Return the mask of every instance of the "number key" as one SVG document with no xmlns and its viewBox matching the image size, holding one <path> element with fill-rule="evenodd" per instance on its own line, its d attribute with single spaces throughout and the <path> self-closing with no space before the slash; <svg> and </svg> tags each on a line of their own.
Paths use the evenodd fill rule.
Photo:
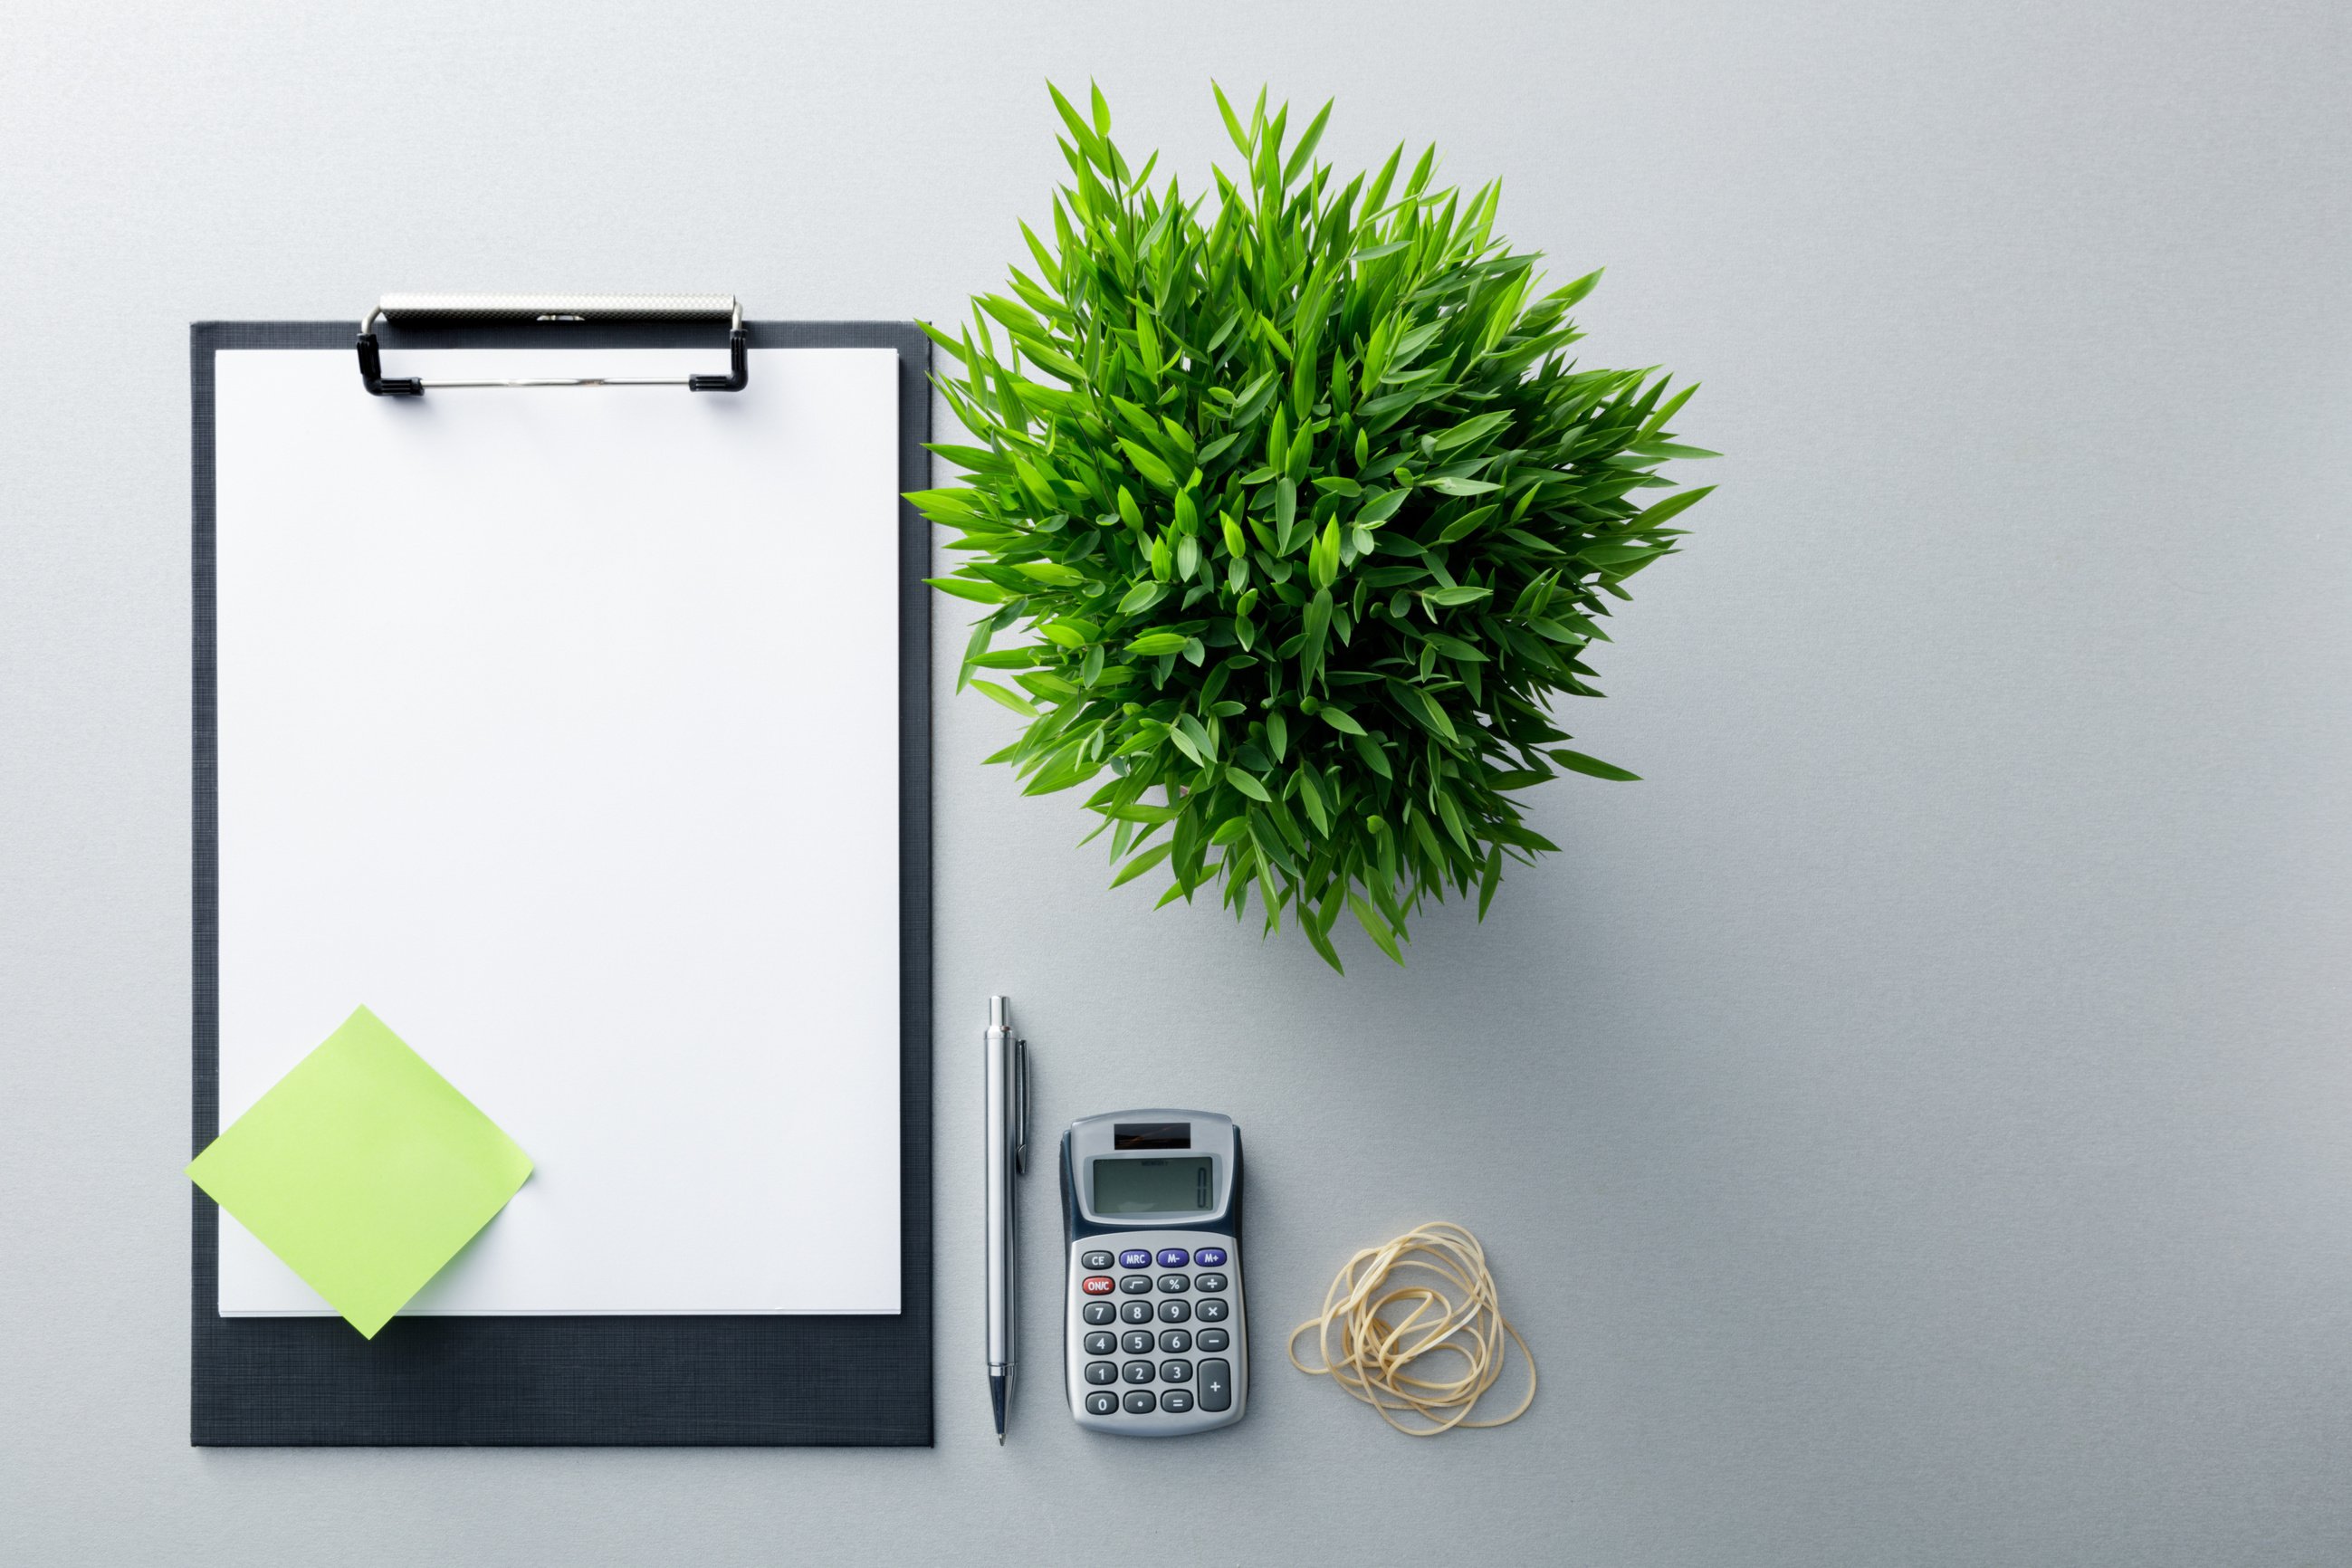
<svg viewBox="0 0 2352 1568">
<path fill-rule="evenodd" d="M 1105 1361 L 1090 1362 L 1084 1370 L 1087 1382 L 1093 1384 L 1108 1384 L 1117 1381 L 1118 1370 L 1114 1363 Z"/>
<path fill-rule="evenodd" d="M 1083 1347 L 1087 1353 L 1098 1356 L 1112 1354 L 1118 1343 L 1117 1336 L 1108 1331 L 1095 1331 L 1084 1335 Z"/>
<path fill-rule="evenodd" d="M 1152 1362 L 1138 1360 L 1125 1363 L 1118 1373 L 1129 1384 L 1147 1384 L 1152 1382 L 1155 1371 Z"/>
<path fill-rule="evenodd" d="M 1097 1391 L 1087 1394 L 1084 1406 L 1089 1414 L 1102 1415 L 1113 1414 L 1120 1407 L 1118 1394 L 1106 1391 Z"/>
<path fill-rule="evenodd" d="M 1127 1331 L 1121 1342 L 1123 1351 L 1129 1355 L 1148 1355 L 1153 1351 L 1155 1341 L 1152 1332 L 1145 1328 Z M 1103 1339 L 1108 1340 L 1109 1336 L 1104 1334 Z"/>
<path fill-rule="evenodd" d="M 1108 1324 L 1115 1319 L 1115 1309 L 1109 1301 L 1088 1301 L 1084 1304 L 1082 1314 L 1084 1321 L 1092 1325 Z"/>
<path fill-rule="evenodd" d="M 1119 1314 L 1122 1321 L 1130 1324 L 1150 1323 L 1153 1318 L 1152 1303 L 1148 1300 L 1129 1300 L 1120 1306 Z M 1182 1305 L 1171 1302 L 1166 1305 Z"/>
</svg>

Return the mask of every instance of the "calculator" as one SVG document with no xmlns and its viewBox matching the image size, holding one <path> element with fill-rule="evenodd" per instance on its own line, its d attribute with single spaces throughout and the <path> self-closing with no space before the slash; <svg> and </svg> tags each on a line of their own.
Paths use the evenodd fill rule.
<svg viewBox="0 0 2352 1568">
<path fill-rule="evenodd" d="M 1060 1166 L 1066 1243 L 1066 1377 L 1073 1416 L 1085 1427 L 1129 1436 L 1178 1436 L 1233 1425 L 1245 1413 L 1248 1385 L 1247 1340 L 1241 1251 L 1243 1172 L 1239 1128 L 1226 1116 L 1195 1110 L 1154 1110 L 1118 1112 L 1078 1120 L 1062 1136 Z"/>
</svg>

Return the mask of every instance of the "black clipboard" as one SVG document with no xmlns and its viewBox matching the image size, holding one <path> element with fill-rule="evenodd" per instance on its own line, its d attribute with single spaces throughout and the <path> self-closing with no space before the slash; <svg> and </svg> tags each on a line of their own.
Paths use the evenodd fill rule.
<svg viewBox="0 0 2352 1568">
<path fill-rule="evenodd" d="M 901 1310 L 895 1316 L 397 1317 L 370 1342 L 333 1318 L 224 1318 L 217 1312 L 218 1208 L 193 1187 L 191 1442 L 196 1446 L 707 1445 L 929 1446 L 933 1440 L 931 1178 L 931 837 L 928 526 L 911 505 L 899 502 L 901 1058 Z M 192 327 L 193 471 L 194 1152 L 200 1152 L 219 1133 L 215 560 L 215 355 L 225 349 L 310 349 L 352 356 L 356 343 L 351 322 L 198 322 Z M 712 347 L 714 373 L 729 370 L 729 331 L 680 315 L 646 321 L 513 318 L 404 331 L 392 317 L 381 347 Z M 913 491 L 929 483 L 928 342 L 911 322 L 743 322 L 737 315 L 733 364 L 740 377 L 742 344 L 754 348 L 891 348 L 898 354 L 899 489 Z M 677 396 L 727 395 L 715 374 Z M 351 395 L 383 394 L 363 384 L 365 344 Z"/>
</svg>

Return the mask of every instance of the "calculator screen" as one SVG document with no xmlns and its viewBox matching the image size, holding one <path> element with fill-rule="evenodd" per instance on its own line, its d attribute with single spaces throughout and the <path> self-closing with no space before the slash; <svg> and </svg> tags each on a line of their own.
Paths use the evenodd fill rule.
<svg viewBox="0 0 2352 1568">
<path fill-rule="evenodd" d="M 1092 1162 L 1095 1211 L 1099 1214 L 1157 1214 L 1207 1211 L 1212 1205 L 1212 1161 L 1207 1155 L 1161 1158 L 1097 1158 Z"/>
</svg>

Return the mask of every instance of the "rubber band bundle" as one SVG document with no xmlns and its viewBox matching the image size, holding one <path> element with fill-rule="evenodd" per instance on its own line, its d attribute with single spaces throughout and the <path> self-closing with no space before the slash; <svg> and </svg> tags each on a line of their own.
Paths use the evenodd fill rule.
<svg viewBox="0 0 2352 1568">
<path fill-rule="evenodd" d="M 1500 1310 L 1496 1286 L 1476 1237 L 1460 1226 L 1433 1222 L 1352 1257 L 1328 1291 L 1322 1314 L 1295 1328 L 1286 1347 L 1294 1367 L 1311 1375 L 1328 1375 L 1354 1397 L 1373 1406 L 1391 1426 L 1410 1436 L 1433 1436 L 1457 1427 L 1495 1427 L 1515 1420 L 1530 1407 L 1536 1390 L 1536 1366 L 1527 1344 Z M 1510 1343 L 1527 1363 L 1527 1391 L 1509 1414 L 1486 1420 L 1470 1419 L 1475 1404 L 1500 1380 Z M 1315 1330 L 1322 1364 L 1309 1365 L 1298 1359 L 1298 1340 Z M 1452 1289 L 1451 1296 L 1436 1283 L 1413 1275 L 1432 1275 Z M 1452 1359 L 1421 1367 L 1423 1358 L 1442 1355 Z"/>
</svg>

